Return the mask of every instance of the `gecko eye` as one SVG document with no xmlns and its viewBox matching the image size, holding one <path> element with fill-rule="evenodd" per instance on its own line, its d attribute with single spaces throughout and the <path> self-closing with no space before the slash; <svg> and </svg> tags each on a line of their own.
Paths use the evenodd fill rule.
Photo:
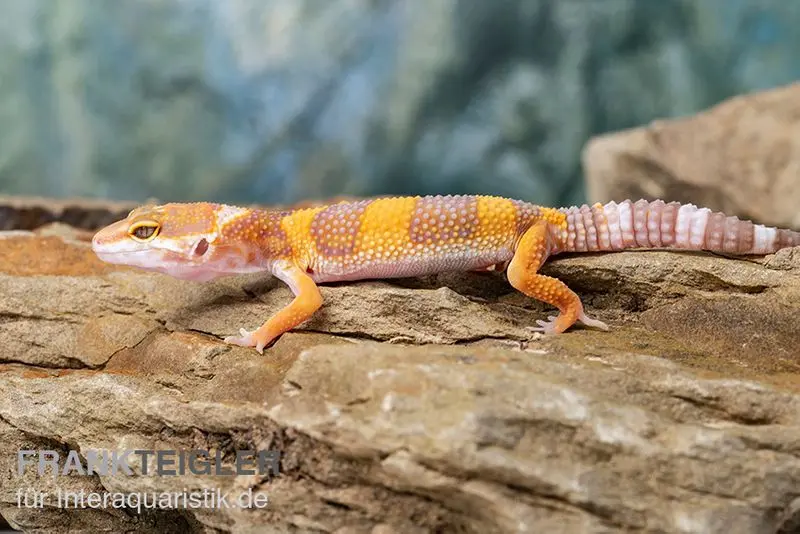
<svg viewBox="0 0 800 534">
<path fill-rule="evenodd" d="M 157 236 L 161 226 L 158 223 L 150 221 L 134 223 L 129 229 L 128 234 L 135 240 L 142 242 L 151 240 Z"/>
</svg>

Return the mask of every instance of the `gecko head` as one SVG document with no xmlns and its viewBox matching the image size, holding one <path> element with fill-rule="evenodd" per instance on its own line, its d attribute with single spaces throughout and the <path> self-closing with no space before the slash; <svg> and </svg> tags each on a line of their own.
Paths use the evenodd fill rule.
<svg viewBox="0 0 800 534">
<path fill-rule="evenodd" d="M 214 253 L 218 246 L 219 218 L 228 207 L 219 204 L 205 203 L 172 203 L 156 206 L 142 206 L 131 211 L 125 219 L 113 223 L 97 232 L 92 239 L 92 249 L 100 259 L 108 263 L 131 266 L 150 271 L 162 272 L 181 279 L 208 280 L 227 273 L 221 271 Z"/>
</svg>

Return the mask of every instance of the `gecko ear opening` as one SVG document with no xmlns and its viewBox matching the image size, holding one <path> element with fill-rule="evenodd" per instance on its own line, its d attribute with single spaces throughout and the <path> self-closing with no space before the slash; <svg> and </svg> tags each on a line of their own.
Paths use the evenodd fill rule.
<svg viewBox="0 0 800 534">
<path fill-rule="evenodd" d="M 200 256 L 204 255 L 207 251 L 209 247 L 209 243 L 205 238 L 201 238 L 196 244 L 193 251 L 195 256 Z"/>
</svg>

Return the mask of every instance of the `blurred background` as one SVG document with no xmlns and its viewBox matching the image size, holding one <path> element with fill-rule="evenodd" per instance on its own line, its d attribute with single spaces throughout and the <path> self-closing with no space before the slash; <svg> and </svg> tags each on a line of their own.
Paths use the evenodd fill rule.
<svg viewBox="0 0 800 534">
<path fill-rule="evenodd" d="M 769 0 L 2 0 L 0 25 L 0 194 L 97 197 L 124 200 L 210 200 L 245 203 L 282 203 L 340 195 L 460 193 L 494 193 L 552 205 L 576 204 L 586 198 L 579 154 L 591 136 L 696 112 L 734 95 L 800 80 L 800 2 Z"/>
</svg>

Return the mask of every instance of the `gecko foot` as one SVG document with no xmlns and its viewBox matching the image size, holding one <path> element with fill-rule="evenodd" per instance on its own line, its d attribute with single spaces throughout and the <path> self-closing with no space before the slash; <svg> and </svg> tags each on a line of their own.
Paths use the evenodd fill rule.
<svg viewBox="0 0 800 534">
<path fill-rule="evenodd" d="M 270 340 L 266 339 L 258 334 L 258 331 L 249 331 L 241 327 L 240 332 L 240 336 L 226 336 L 223 341 L 227 343 L 245 347 L 253 347 L 261 354 L 263 354 L 264 349 Z"/>
<path fill-rule="evenodd" d="M 553 334 L 559 332 L 556 327 L 557 316 L 552 316 L 548 316 L 548 321 L 540 320 L 536 320 L 536 324 L 540 327 L 533 327 L 528 330 L 535 332 L 540 332 L 546 334 Z"/>
<path fill-rule="evenodd" d="M 529 329 L 534 332 L 540 332 L 546 334 L 554 334 L 563 332 L 566 328 L 565 328 L 558 324 L 558 316 L 552 316 L 548 316 L 547 321 L 541 320 L 536 320 L 537 327 Z M 609 326 L 605 323 L 596 319 L 594 319 L 581 312 L 577 319 L 577 321 L 588 327 L 595 328 L 606 331 L 610 330 Z"/>
</svg>

